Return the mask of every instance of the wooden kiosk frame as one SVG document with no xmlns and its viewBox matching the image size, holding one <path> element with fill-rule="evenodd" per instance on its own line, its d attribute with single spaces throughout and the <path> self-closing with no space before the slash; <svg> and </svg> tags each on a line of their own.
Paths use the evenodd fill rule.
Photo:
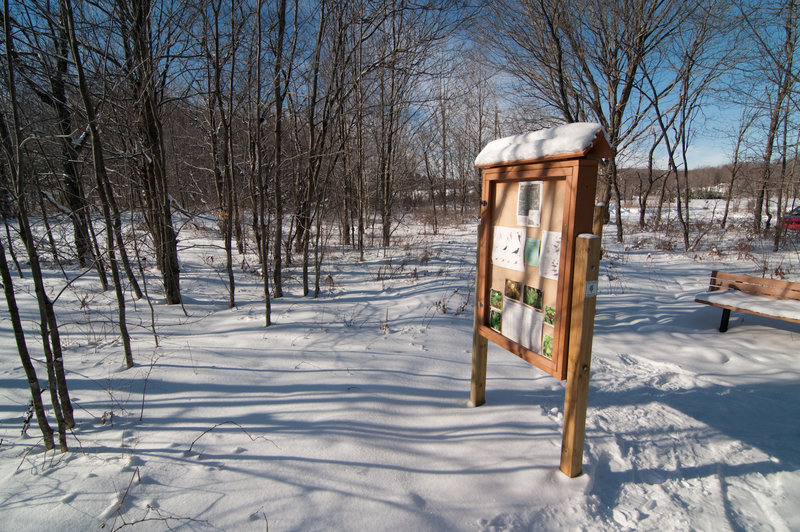
<svg viewBox="0 0 800 532">
<path fill-rule="evenodd" d="M 581 152 L 547 156 L 537 159 L 475 166 L 482 169 L 481 221 L 479 227 L 471 389 L 470 399 L 474 406 L 485 404 L 488 340 L 493 342 L 560 380 L 568 379 L 565 406 L 564 441 L 562 447 L 562 471 L 570 477 L 580 474 L 582 457 L 589 370 L 600 245 L 599 238 L 591 237 L 595 211 L 594 206 L 600 160 L 614 155 L 600 130 L 590 145 Z M 528 187 L 539 188 L 537 201 L 526 201 L 523 209 L 519 196 Z M 536 219 L 532 222 L 522 214 L 531 202 L 535 204 Z M 576 261 L 576 249 L 581 246 L 582 257 Z M 570 356 L 574 367 L 568 367 Z"/>
</svg>

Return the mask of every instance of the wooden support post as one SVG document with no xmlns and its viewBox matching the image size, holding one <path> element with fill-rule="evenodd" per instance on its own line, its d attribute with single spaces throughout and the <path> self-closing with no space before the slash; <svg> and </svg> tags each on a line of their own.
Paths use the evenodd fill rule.
<svg viewBox="0 0 800 532">
<path fill-rule="evenodd" d="M 476 265 L 475 296 L 475 301 L 473 327 L 472 364 L 470 400 L 474 407 L 483 405 L 485 401 L 488 345 L 488 340 L 479 334 L 479 330 L 484 312 L 478 292 L 480 286 L 481 286 L 479 277 L 481 273 L 480 264 L 480 237 L 479 235 L 478 254 Z"/>
<path fill-rule="evenodd" d="M 592 232 L 593 234 L 602 238 L 603 234 L 605 211 L 606 204 L 601 202 L 595 205 L 594 209 L 593 218 L 593 223 Z"/>
<path fill-rule="evenodd" d="M 593 333 L 601 243 L 601 238 L 596 235 L 580 234 L 577 239 L 574 269 L 569 350 L 567 365 L 567 377 L 564 412 L 564 424 L 562 438 L 561 463 L 560 470 L 570 478 L 578 477 L 582 471 L 582 465 L 588 397 Z"/>
<path fill-rule="evenodd" d="M 475 406 L 480 406 L 485 403 L 486 383 L 488 340 L 480 335 L 476 326 L 474 331 L 473 342 L 472 368 L 470 398 L 471 403 Z"/>
</svg>

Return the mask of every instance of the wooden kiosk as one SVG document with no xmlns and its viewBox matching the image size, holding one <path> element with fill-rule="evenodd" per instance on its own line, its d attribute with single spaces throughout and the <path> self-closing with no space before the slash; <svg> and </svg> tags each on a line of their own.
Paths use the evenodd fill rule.
<svg viewBox="0 0 800 532">
<path fill-rule="evenodd" d="M 568 379 L 564 435 L 574 431 L 568 424 L 578 423 L 578 442 L 565 443 L 568 461 L 574 465 L 564 469 L 565 451 L 562 447 L 562 471 L 570 477 L 580 474 L 588 381 L 600 245 L 597 237 L 591 237 L 599 161 L 613 155 L 599 125 L 581 122 L 494 141 L 486 146 L 476 160 L 475 166 L 482 169 L 482 194 L 474 323 L 471 401 L 476 407 L 485 403 L 485 392 L 488 340 L 493 342 L 560 380 Z M 574 364 L 574 379 L 570 379 L 568 363 L 571 357 Z M 571 392 L 572 387 L 585 388 L 585 393 Z M 585 248 L 576 261 L 578 247 Z M 577 418 L 573 413 L 577 404 Z"/>
</svg>

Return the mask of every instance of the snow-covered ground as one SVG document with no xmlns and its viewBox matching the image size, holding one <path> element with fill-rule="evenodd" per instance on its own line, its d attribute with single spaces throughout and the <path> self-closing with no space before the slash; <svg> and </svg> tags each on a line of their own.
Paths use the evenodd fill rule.
<svg viewBox="0 0 800 532">
<path fill-rule="evenodd" d="M 35 422 L 24 437 L 20 433 L 29 395 L 5 311 L 0 315 L 0 530 L 294 530 L 800 530 L 800 325 L 733 313 L 728 333 L 717 332 L 721 310 L 694 303 L 694 295 L 705 289 L 712 268 L 752 273 L 763 267 L 800 281 L 799 238 L 778 255 L 766 252 L 742 232 L 709 233 L 696 251 L 682 252 L 679 238 L 632 232 L 621 245 L 614 242 L 612 225 L 606 228 L 597 311 L 583 476 L 570 480 L 559 472 L 564 384 L 495 346 L 490 346 L 486 406 L 469 407 L 476 225 L 451 226 L 433 236 L 420 223 L 401 228 L 388 256 L 377 250 L 360 263 L 355 253 L 336 248 L 326 258 L 324 292 L 318 300 L 301 297 L 297 267 L 290 268 L 284 298 L 273 301 L 273 326 L 265 329 L 260 279 L 247 271 L 237 272 L 237 309 L 228 309 L 218 237 L 212 229 L 187 226 L 181 234 L 182 287 L 187 317 L 180 307 L 155 306 L 159 347 L 155 349 L 148 305 L 129 304 L 136 368 L 124 371 L 122 350 L 114 335 L 112 293 L 102 294 L 91 276 L 82 277 L 57 300 L 66 349 L 65 362 L 78 424 L 66 455 L 43 452 Z M 37 318 L 28 277 L 14 280 L 29 330 L 36 329 Z M 61 271 L 51 271 L 48 283 L 56 293 L 65 285 Z"/>
</svg>

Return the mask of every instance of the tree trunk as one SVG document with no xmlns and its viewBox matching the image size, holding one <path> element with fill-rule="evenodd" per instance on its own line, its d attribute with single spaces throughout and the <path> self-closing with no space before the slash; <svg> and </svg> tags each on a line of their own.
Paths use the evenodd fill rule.
<svg viewBox="0 0 800 532">
<path fill-rule="evenodd" d="M 130 77 L 136 97 L 138 115 L 137 122 L 139 133 L 138 141 L 142 156 L 140 161 L 143 180 L 143 190 L 156 253 L 156 261 L 162 275 L 166 304 L 177 304 L 181 303 L 179 265 L 177 251 L 177 237 L 174 229 L 167 181 L 164 142 L 156 82 L 159 77 L 152 48 L 151 19 L 155 7 L 150 0 L 133 0 L 129 3 L 118 0 L 117 5 L 120 9 L 124 36 L 130 41 L 125 43 Z"/>
<path fill-rule="evenodd" d="M 90 221 L 88 204 L 84 197 L 80 184 L 76 162 L 78 158 L 78 149 L 72 137 L 72 111 L 66 91 L 69 65 L 69 51 L 68 40 L 62 24 L 52 28 L 51 37 L 53 48 L 57 51 L 55 59 L 55 69 L 47 70 L 46 78 L 49 85 L 49 90 L 37 88 L 32 80 L 28 80 L 28 84 L 32 86 L 33 92 L 39 96 L 39 100 L 53 109 L 56 115 L 58 127 L 58 140 L 61 150 L 61 169 L 63 192 L 68 215 L 72 223 L 73 235 L 79 266 L 84 268 L 94 263 L 104 291 L 108 289 L 108 282 L 101 262 L 95 260 L 88 228 Z"/>
<path fill-rule="evenodd" d="M 42 391 L 28 351 L 20 316 L 14 293 L 13 282 L 6 259 L 4 246 L 0 240 L 0 273 L 10 317 L 20 359 L 28 381 L 34 412 L 43 437 L 45 449 L 50 450 L 54 449 L 53 431 L 48 422 L 46 416 L 41 398 Z"/>
<path fill-rule="evenodd" d="M 797 73 L 793 69 L 793 62 L 797 40 L 797 0 L 789 0 L 786 4 L 785 19 L 780 21 L 785 33 L 785 38 L 780 51 L 784 53 L 780 57 L 775 55 L 775 51 L 765 51 L 772 62 L 771 67 L 778 71 L 769 73 L 773 75 L 777 74 L 777 92 L 770 114 L 770 120 L 767 132 L 762 171 L 756 198 L 756 203 L 754 211 L 754 228 L 757 232 L 761 232 L 763 208 L 771 173 L 771 163 L 775 140 L 782 120 L 788 120 L 788 116 L 784 116 L 784 102 L 791 97 Z M 779 219 L 776 225 L 780 226 Z"/>
<path fill-rule="evenodd" d="M 254 134 L 254 166 L 258 191 L 257 203 L 258 207 L 258 231 L 260 235 L 259 248 L 259 254 L 261 261 L 261 265 L 265 306 L 265 327 L 269 327 L 271 323 L 271 299 L 269 285 L 270 278 L 269 271 L 269 242 L 268 219 L 269 206 L 267 186 L 268 180 L 263 168 L 262 161 L 263 150 L 262 141 L 262 126 L 266 113 L 262 99 L 262 18 L 263 0 L 258 0 L 256 6 L 257 11 L 256 24 L 256 76 L 255 83 L 256 87 L 255 108 L 256 112 Z"/>
<path fill-rule="evenodd" d="M 107 175 L 102 145 L 93 101 L 84 72 L 74 28 L 71 0 L 60 0 L 63 22 L 66 26 L 73 58 L 78 78 L 79 91 L 86 113 L 92 145 L 93 165 L 104 218 L 106 226 L 107 244 L 107 249 L 117 301 L 120 334 L 123 344 L 125 364 L 129 370 L 134 365 L 129 333 L 127 329 L 125 297 L 122 287 L 116 256 L 115 236 L 121 237 L 121 223 L 115 224 L 111 214 L 113 198 L 113 189 Z"/>
<path fill-rule="evenodd" d="M 274 103 L 275 107 L 274 142 L 273 166 L 274 172 L 273 197 L 273 204 L 275 212 L 275 230 L 273 250 L 273 283 L 274 297 L 279 298 L 283 296 L 282 279 L 281 247 L 283 239 L 283 203 L 281 182 L 282 178 L 282 126 L 283 104 L 285 93 L 282 80 L 283 72 L 283 52 L 286 22 L 286 0 L 279 0 L 278 9 L 277 32 L 277 42 L 273 78 Z"/>
<path fill-rule="evenodd" d="M 109 200 L 109 205 L 113 222 L 113 227 L 117 249 L 119 252 L 124 271 L 137 300 L 141 300 L 144 296 L 135 274 L 132 268 L 123 237 L 121 214 L 115 199 L 113 192 L 113 188 L 110 183 L 107 184 Z"/>
<path fill-rule="evenodd" d="M 220 26 L 220 13 L 221 3 L 212 2 L 213 20 L 208 21 L 204 15 L 204 31 L 210 31 L 209 39 L 212 48 L 205 47 L 207 103 L 209 138 L 211 153 L 211 163 L 218 203 L 217 216 L 225 253 L 228 282 L 228 308 L 235 308 L 235 279 L 233 271 L 233 230 L 234 222 L 233 177 L 232 109 L 233 87 L 229 85 L 229 92 L 223 97 L 222 78 L 226 58 L 230 60 L 230 79 L 232 84 L 235 71 L 235 50 L 223 55 Z M 231 32 L 231 45 L 234 39 L 233 31 L 234 17 L 232 12 L 230 16 Z M 210 28 L 205 27 L 210 21 Z"/>
<path fill-rule="evenodd" d="M 6 88 L 12 117 L 10 127 L 2 113 L 0 113 L 0 137 L 10 172 L 13 191 L 16 201 L 16 214 L 19 225 L 20 235 L 27 251 L 40 317 L 41 340 L 46 357 L 51 401 L 58 424 L 60 448 L 62 452 L 67 452 L 66 430 L 74 426 L 73 412 L 65 377 L 60 339 L 52 302 L 47 295 L 44 285 L 43 276 L 34 238 L 29 223 L 25 192 L 25 183 L 21 172 L 26 165 L 22 155 L 22 138 L 19 115 L 19 103 L 17 98 L 14 62 L 14 43 L 9 16 L 5 16 L 3 22 L 4 27 L 6 70 Z M 9 13 L 9 0 L 3 0 L 3 13 Z"/>
<path fill-rule="evenodd" d="M 20 265 L 15 252 L 13 248 L 13 244 L 11 235 L 7 219 L 6 219 L 4 215 L 4 224 L 6 235 L 7 240 L 9 244 L 9 253 L 11 254 L 12 260 L 18 273 L 18 276 L 23 280 L 24 276 Z"/>
</svg>

